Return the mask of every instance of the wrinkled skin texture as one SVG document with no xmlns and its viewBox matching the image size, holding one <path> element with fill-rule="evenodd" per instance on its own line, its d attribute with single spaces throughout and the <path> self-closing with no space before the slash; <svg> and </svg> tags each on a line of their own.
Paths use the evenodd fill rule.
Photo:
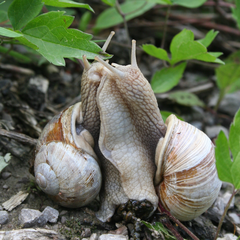
<svg viewBox="0 0 240 240">
<path fill-rule="evenodd" d="M 112 216 L 117 205 L 125 203 L 130 199 L 140 201 L 147 200 L 152 203 L 154 211 L 156 209 L 158 201 L 154 188 L 153 181 L 155 170 L 155 166 L 153 161 L 158 140 L 165 135 L 165 126 L 162 120 L 157 104 L 156 99 L 148 82 L 137 67 L 134 67 L 130 66 L 117 66 L 116 68 L 124 72 L 124 77 L 120 78 L 110 72 L 102 80 L 98 89 L 97 100 L 100 113 L 101 125 L 100 129 L 99 146 L 100 150 L 107 160 L 104 163 L 105 178 L 101 208 L 97 215 L 100 220 L 105 221 Z"/>
</svg>

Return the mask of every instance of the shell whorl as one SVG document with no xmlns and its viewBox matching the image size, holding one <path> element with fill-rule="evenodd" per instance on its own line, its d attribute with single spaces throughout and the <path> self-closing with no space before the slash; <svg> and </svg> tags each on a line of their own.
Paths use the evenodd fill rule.
<svg viewBox="0 0 240 240">
<path fill-rule="evenodd" d="M 156 152 L 156 160 L 157 170 L 155 178 L 155 184 L 159 184 L 158 189 L 158 195 L 164 207 L 180 220 L 185 221 L 193 219 L 201 214 L 210 207 L 215 200 L 221 186 L 221 182 L 218 178 L 215 163 L 214 146 L 209 138 L 204 133 L 193 126 L 176 118 L 176 116 L 172 115 L 167 119 L 166 123 L 168 127 L 165 138 L 160 140 Z"/>
</svg>

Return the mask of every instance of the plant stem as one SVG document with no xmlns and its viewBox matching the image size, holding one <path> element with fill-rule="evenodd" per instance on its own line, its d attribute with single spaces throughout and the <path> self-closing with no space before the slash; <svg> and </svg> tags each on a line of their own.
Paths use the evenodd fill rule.
<svg viewBox="0 0 240 240">
<path fill-rule="evenodd" d="M 225 95 L 225 93 L 224 89 L 221 89 L 220 92 L 217 102 L 214 108 L 214 109 L 217 113 L 217 111 L 221 102 Z"/>
<path fill-rule="evenodd" d="M 224 210 L 224 212 L 219 222 L 219 223 L 216 234 L 214 240 L 216 240 L 219 234 L 223 221 L 226 215 L 230 205 L 233 198 L 237 192 L 238 190 L 235 189 L 233 185 L 233 191 L 231 196 Z"/>
<path fill-rule="evenodd" d="M 162 213 L 164 213 L 174 222 L 188 234 L 191 238 L 195 240 L 200 240 L 187 228 L 177 219 L 173 216 L 172 215 L 171 213 L 164 208 L 163 207 L 159 202 L 159 205 L 158 210 Z"/>
</svg>

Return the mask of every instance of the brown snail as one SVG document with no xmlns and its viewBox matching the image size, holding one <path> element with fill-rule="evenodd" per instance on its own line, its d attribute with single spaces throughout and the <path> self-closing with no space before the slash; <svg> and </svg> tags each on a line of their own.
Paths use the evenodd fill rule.
<svg viewBox="0 0 240 240">
<path fill-rule="evenodd" d="M 114 213 L 118 205 L 125 204 L 129 202 L 140 203 L 140 207 L 147 204 L 149 213 L 144 216 L 149 216 L 157 207 L 159 196 L 163 205 L 181 220 L 189 220 L 203 213 L 216 199 L 221 183 L 217 176 L 214 154 L 214 148 L 211 142 L 205 134 L 186 123 L 180 122 L 172 115 L 165 125 L 163 121 L 153 92 L 148 82 L 142 74 L 136 63 L 135 48 L 135 42 L 133 40 L 131 65 L 123 66 L 115 64 L 110 65 L 101 59 L 96 58 L 97 62 L 90 65 L 84 57 L 85 68 L 82 79 L 82 105 L 79 103 L 73 106 L 74 111 L 69 114 L 70 122 L 68 127 L 73 131 L 67 134 L 67 142 L 71 145 L 74 139 L 81 137 L 84 142 L 83 146 L 77 146 L 83 154 L 88 154 L 90 158 L 100 162 L 102 174 L 93 173 L 96 178 L 91 178 L 94 184 L 97 180 L 101 184 L 101 175 L 103 178 L 103 186 L 100 194 L 101 204 L 97 217 L 103 221 L 107 221 Z M 35 175 L 37 179 L 39 166 L 38 154 L 43 150 L 38 151 L 45 144 L 41 135 L 37 149 L 37 158 L 35 162 Z M 58 204 L 68 206 L 59 199 L 59 194 L 63 195 L 61 190 L 53 193 L 47 189 L 46 194 L 57 195 Z M 75 200 L 71 207 L 76 203 L 76 207 L 85 205 L 89 202 L 79 203 Z M 55 124 L 60 119 L 56 117 L 51 121 Z M 154 181 L 157 186 L 157 195 L 155 190 Z M 98 188 L 93 198 L 100 192 Z M 179 204 L 173 204 L 176 198 Z M 50 124 L 46 129 L 52 130 Z M 52 171 L 52 165 L 47 170 Z M 80 189 L 77 189 L 77 195 L 79 195 Z M 68 179 L 69 183 L 74 180 Z M 193 140 L 190 139 L 193 133 Z M 175 167 L 175 172 L 171 172 Z M 41 180 L 37 180 L 38 185 Z M 179 148 L 179 152 L 175 149 Z M 156 159 L 154 164 L 155 154 Z"/>
</svg>

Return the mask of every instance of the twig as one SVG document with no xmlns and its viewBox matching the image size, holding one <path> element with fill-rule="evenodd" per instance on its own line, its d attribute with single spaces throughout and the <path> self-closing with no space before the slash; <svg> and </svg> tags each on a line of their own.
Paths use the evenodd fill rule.
<svg viewBox="0 0 240 240">
<path fill-rule="evenodd" d="M 169 218 L 170 219 L 174 222 L 188 234 L 191 238 L 195 240 L 200 240 L 188 229 L 177 219 L 173 216 L 172 215 L 170 212 L 163 208 L 163 206 L 159 203 L 158 209 L 161 213 L 165 213 Z"/>
<path fill-rule="evenodd" d="M 116 0 L 116 4 L 115 6 L 117 11 L 121 16 L 123 18 L 124 26 L 126 32 L 128 45 L 131 45 L 130 37 L 128 29 L 128 27 L 126 18 L 126 14 L 123 13 L 120 7 L 120 5 L 118 1 L 119 0 Z"/>
<path fill-rule="evenodd" d="M 24 134 L 10 131 L 5 130 L 0 128 L 0 136 L 2 136 L 10 138 L 18 141 L 21 142 L 31 145 L 34 145 L 34 147 L 37 143 L 37 139 L 32 138 Z"/>
<path fill-rule="evenodd" d="M 9 70 L 15 72 L 21 73 L 22 74 L 29 75 L 31 76 L 35 74 L 34 71 L 33 71 L 30 69 L 19 67 L 14 65 L 6 64 L 0 64 L 0 68 L 5 70 Z"/>
<path fill-rule="evenodd" d="M 233 198 L 236 194 L 238 191 L 238 190 L 234 188 L 234 185 L 233 187 L 233 191 L 231 196 L 224 210 L 224 213 L 222 215 L 221 219 L 220 219 L 216 234 L 214 240 L 216 240 L 221 229 L 222 224 L 224 219 L 226 215 L 230 205 Z"/>
</svg>

